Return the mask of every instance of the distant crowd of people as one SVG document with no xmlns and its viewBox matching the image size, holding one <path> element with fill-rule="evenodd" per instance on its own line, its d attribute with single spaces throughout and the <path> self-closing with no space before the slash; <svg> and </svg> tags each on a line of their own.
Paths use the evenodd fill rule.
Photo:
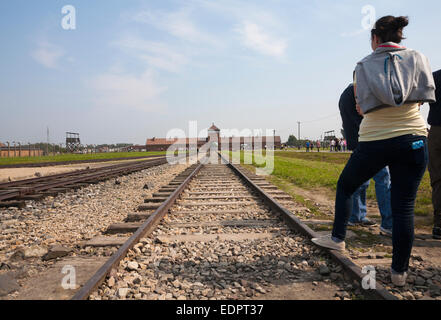
<svg viewBox="0 0 441 320">
<path fill-rule="evenodd" d="M 330 143 L 330 151 L 333 152 L 346 152 L 347 150 L 347 143 L 346 139 L 342 139 L 337 138 L 333 139 L 332 139 Z"/>
<path fill-rule="evenodd" d="M 354 151 L 338 180 L 335 204 L 335 217 L 331 234 L 312 239 L 319 246 L 331 249 L 344 251 L 347 225 L 364 225 L 371 226 L 376 223 L 366 217 L 366 190 L 372 177 L 375 181 L 375 189 L 381 219 L 380 234 L 392 237 L 393 251 L 391 270 L 391 282 L 397 286 L 405 286 L 414 237 L 414 205 L 419 186 L 428 165 L 433 193 L 434 223 L 432 234 L 434 239 L 441 239 L 441 70 L 433 73 L 428 60 L 423 54 L 400 45 L 403 38 L 403 28 L 408 25 L 408 17 L 385 16 L 378 20 L 371 32 L 371 47 L 374 52 L 358 63 L 353 75 L 353 83 L 346 88 L 340 98 L 339 106 L 347 142 L 347 149 Z M 429 133 L 425 122 L 420 112 L 420 106 L 425 103 L 430 103 L 430 111 L 428 121 L 431 127 Z M 337 140 L 330 145 L 334 151 L 339 149 L 339 144 Z"/>
<path fill-rule="evenodd" d="M 321 143 L 318 139 L 315 143 L 311 141 L 306 141 L 305 148 L 306 146 L 306 152 L 309 152 L 314 150 L 314 146 L 317 150 L 317 152 L 320 152 L 321 144 Z"/>
<path fill-rule="evenodd" d="M 305 143 L 306 152 L 311 152 L 315 149 L 319 152 L 324 149 L 328 150 L 328 148 L 330 152 L 344 152 L 348 151 L 347 147 L 347 143 L 346 139 L 342 138 L 343 139 L 335 138 L 325 142 L 323 147 L 322 148 L 322 143 L 320 140 L 314 141 L 307 140 Z M 300 145 L 298 148 L 299 148 L 300 151 Z"/>
</svg>

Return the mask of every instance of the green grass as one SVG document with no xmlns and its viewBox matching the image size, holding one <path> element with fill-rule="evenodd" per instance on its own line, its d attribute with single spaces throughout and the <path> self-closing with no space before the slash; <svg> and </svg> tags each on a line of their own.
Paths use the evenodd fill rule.
<svg viewBox="0 0 441 320">
<path fill-rule="evenodd" d="M 352 153 L 342 153 L 316 152 L 312 152 L 306 153 L 308 152 L 285 151 L 274 151 L 274 155 L 278 157 L 291 158 L 301 159 L 311 161 L 331 162 L 338 164 L 346 164 Z"/>
<path fill-rule="evenodd" d="M 304 198 L 303 196 L 296 194 L 295 190 L 293 190 L 292 186 L 293 184 L 286 180 L 275 176 L 270 176 L 269 181 L 291 196 L 294 200 L 296 202 L 303 205 L 311 211 L 309 212 L 319 219 L 329 220 L 333 218 L 326 215 L 322 213 L 313 201 Z"/>
<path fill-rule="evenodd" d="M 343 153 L 316 152 L 312 153 L 289 151 L 274 151 L 274 169 L 272 176 L 301 188 L 311 190 L 319 189 L 327 194 L 332 199 L 335 195 L 337 182 L 342 171 L 351 154 Z M 415 214 L 417 218 L 416 225 L 422 227 L 431 225 L 432 221 L 433 209 L 431 199 L 432 190 L 431 190 L 429 174 L 426 172 L 422 180 L 418 191 L 415 208 Z M 375 185 L 372 180 L 366 194 L 368 199 L 375 200 Z M 253 157 L 253 167 L 264 167 L 265 164 L 259 164 L 255 163 L 264 161 L 258 157 Z M 244 155 L 241 151 L 241 164 L 244 160 Z M 276 181 L 276 185 L 280 186 L 283 185 L 280 181 Z"/>
<path fill-rule="evenodd" d="M 164 150 L 159 152 L 132 152 L 110 153 L 86 154 L 65 154 L 52 156 L 32 157 L 1 158 L 0 159 L 0 167 L 3 165 L 21 164 L 32 163 L 39 163 L 69 161 L 86 160 L 105 159 L 109 159 L 138 157 L 160 155 L 165 155 L 166 153 Z"/>
</svg>

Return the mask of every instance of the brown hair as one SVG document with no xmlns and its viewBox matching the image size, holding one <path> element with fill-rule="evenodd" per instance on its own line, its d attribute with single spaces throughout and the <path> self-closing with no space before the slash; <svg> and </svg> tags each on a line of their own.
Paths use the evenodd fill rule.
<svg viewBox="0 0 441 320">
<path fill-rule="evenodd" d="M 389 16 L 385 16 L 377 20 L 374 28 L 371 32 L 371 36 L 377 35 L 383 42 L 389 42 L 400 43 L 404 39 L 403 34 L 403 28 L 409 24 L 409 20 L 408 17 L 401 16 L 399 17 Z"/>
</svg>

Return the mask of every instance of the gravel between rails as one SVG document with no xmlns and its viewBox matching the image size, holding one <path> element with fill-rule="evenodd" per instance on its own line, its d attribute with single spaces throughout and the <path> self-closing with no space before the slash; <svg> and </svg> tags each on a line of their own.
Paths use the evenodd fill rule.
<svg viewBox="0 0 441 320">
<path fill-rule="evenodd" d="M 26 201 L 26 207 L 22 209 L 12 208 L 0 209 L 0 275 L 7 272 L 15 272 L 19 279 L 24 279 L 37 273 L 46 267 L 52 265 L 55 261 L 42 261 L 41 257 L 45 254 L 51 245 L 60 245 L 73 249 L 73 256 L 86 253 L 83 249 L 79 250 L 77 246 L 81 241 L 88 240 L 104 231 L 110 224 L 123 221 L 128 213 L 132 213 L 143 199 L 150 196 L 159 189 L 162 185 L 166 184 L 187 167 L 187 165 L 170 165 L 166 164 L 141 171 L 132 174 L 85 187 L 76 191 L 70 191 L 60 194 L 55 197 L 48 197 L 40 201 Z M 17 252 L 21 252 L 26 249 L 29 257 L 17 256 Z M 108 249 L 101 252 L 109 254 Z M 148 189 L 143 188 L 147 183 Z"/>
<path fill-rule="evenodd" d="M 414 242 L 414 246 L 410 261 L 407 282 L 405 286 L 399 287 L 392 285 L 390 275 L 390 267 L 392 260 L 392 243 L 390 238 L 379 235 L 378 226 L 365 227 L 359 226 L 350 229 L 364 232 L 360 235 L 348 230 L 348 238 L 346 254 L 361 268 L 365 266 L 371 266 L 375 267 L 376 273 L 376 280 L 382 284 L 384 288 L 401 300 L 441 300 L 441 266 L 440 261 L 436 255 L 436 250 L 439 250 L 440 245 L 439 241 L 432 239 L 431 234 L 417 236 Z M 298 206 L 293 200 L 289 201 L 281 201 L 285 207 L 314 228 L 314 223 L 308 223 L 308 221 L 321 221 L 325 224 L 316 224 L 315 227 L 324 226 L 329 226 L 329 230 L 321 232 L 329 233 L 332 226 L 332 220 L 334 216 L 333 211 L 324 210 L 320 210 L 318 217 L 307 208 Z M 320 202 L 313 205 L 317 208 L 321 207 Z M 369 233 L 371 238 L 368 240 L 363 240 Z M 244 168 L 244 172 L 253 173 Z M 319 232 L 324 229 L 318 229 Z"/>
<path fill-rule="evenodd" d="M 183 206 L 188 203 L 212 201 L 208 199 L 192 200 L 179 200 L 154 232 L 139 242 L 110 274 L 102 285 L 90 296 L 91 300 L 134 299 L 165 300 L 248 299 L 264 298 L 279 290 L 281 284 L 310 284 L 312 288 L 309 297 L 314 296 L 314 287 L 326 286 L 335 299 L 347 299 L 361 297 L 357 284 L 348 280 L 341 267 L 331 262 L 324 251 L 313 246 L 309 241 L 292 231 L 273 213 L 257 198 L 247 199 L 240 204 L 212 206 Z M 241 240 L 218 239 L 209 241 L 193 241 L 181 242 L 166 237 L 187 235 L 198 236 L 206 236 L 215 234 L 220 235 L 231 234 L 243 234 L 271 236 L 267 238 L 256 238 L 244 236 Z M 213 223 L 228 220 L 251 220 L 255 221 L 272 220 L 272 225 L 262 227 L 226 226 L 221 225 L 201 227 L 198 223 Z M 192 182 L 182 197 L 189 197 L 191 192 L 216 191 L 215 187 L 205 188 L 198 179 L 216 168 L 207 165 Z M 243 210 L 243 214 L 205 213 L 208 211 Z M 247 187 L 238 180 L 233 183 L 246 191 L 250 194 Z M 224 166 L 218 168 L 222 174 L 233 174 Z M 194 223 L 193 227 L 179 227 L 179 223 Z M 240 201 L 237 199 L 227 199 L 222 201 Z M 315 298 L 321 298 L 316 294 Z"/>
</svg>

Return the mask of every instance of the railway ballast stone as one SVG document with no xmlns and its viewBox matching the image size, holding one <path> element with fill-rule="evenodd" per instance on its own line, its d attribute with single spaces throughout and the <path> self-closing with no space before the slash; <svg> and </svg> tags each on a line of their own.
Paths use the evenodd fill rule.
<svg viewBox="0 0 441 320">
<path fill-rule="evenodd" d="M 154 184 L 152 183 L 146 183 L 143 188 L 143 189 L 148 190 L 152 189 L 154 188 Z"/>
<path fill-rule="evenodd" d="M 41 258 L 45 261 L 55 259 L 61 257 L 67 256 L 72 250 L 72 249 L 63 246 L 57 245 L 53 246 L 49 249 L 49 251 Z"/>
<path fill-rule="evenodd" d="M 137 262 L 133 261 L 129 261 L 131 262 L 128 262 L 127 266 L 128 270 L 134 271 L 132 270 L 137 270 L 139 266 Z"/>
<path fill-rule="evenodd" d="M 121 298 L 126 298 L 129 291 L 129 288 L 119 288 L 118 291 L 118 297 Z"/>
<path fill-rule="evenodd" d="M 45 255 L 48 251 L 48 249 L 44 247 L 38 246 L 32 246 L 25 248 L 21 248 L 15 251 L 15 252 L 11 257 L 11 261 L 24 260 L 34 258 L 39 258 Z"/>
<path fill-rule="evenodd" d="M 17 282 L 13 276 L 9 273 L 5 274 L 0 274 L 0 297 L 4 296 L 19 290 L 20 288 L 19 284 Z"/>
<path fill-rule="evenodd" d="M 320 275 L 326 276 L 330 274 L 331 273 L 330 270 L 326 264 L 323 264 L 319 266 L 319 271 Z"/>
<path fill-rule="evenodd" d="M 426 281 L 425 280 L 424 278 L 420 277 L 416 277 L 415 281 L 414 279 L 414 284 L 418 286 L 424 286 Z"/>
</svg>

